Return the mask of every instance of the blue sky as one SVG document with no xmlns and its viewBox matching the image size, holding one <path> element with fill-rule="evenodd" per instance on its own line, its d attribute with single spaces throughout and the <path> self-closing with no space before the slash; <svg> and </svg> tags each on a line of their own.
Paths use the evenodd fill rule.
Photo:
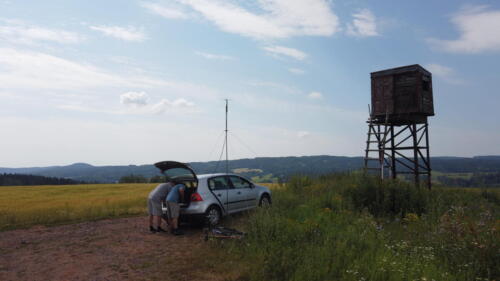
<svg viewBox="0 0 500 281">
<path fill-rule="evenodd" d="M 436 116 L 430 119 L 431 154 L 435 156 L 467 156 L 500 154 L 500 99 L 498 90 L 500 53 L 500 4 L 496 1 L 421 1 L 236 0 L 93 1 L 0 1 L 0 127 L 2 131 L 0 167 L 61 165 L 82 161 L 97 165 L 120 164 L 144 164 L 169 159 L 183 161 L 217 160 L 222 146 L 221 134 L 224 128 L 224 98 L 230 99 L 230 159 L 262 156 L 337 155 L 358 156 L 363 154 L 366 131 L 367 106 L 370 101 L 370 72 L 398 66 L 419 63 L 433 73 Z"/>
</svg>

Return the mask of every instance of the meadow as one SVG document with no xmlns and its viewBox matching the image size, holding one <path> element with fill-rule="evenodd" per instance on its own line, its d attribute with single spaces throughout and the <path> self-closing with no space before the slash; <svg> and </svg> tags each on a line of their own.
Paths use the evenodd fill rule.
<svg viewBox="0 0 500 281">
<path fill-rule="evenodd" d="M 382 182 L 375 178 L 347 174 L 326 176 L 318 178 L 296 177 L 280 189 L 275 189 L 273 193 L 273 206 L 268 209 L 261 209 L 253 213 L 244 221 L 234 221 L 235 226 L 246 231 L 248 236 L 242 241 L 214 241 L 211 246 L 226 260 L 233 261 L 231 267 L 243 269 L 239 280 L 286 280 L 303 281 L 344 280 L 348 281 L 425 280 L 500 280 L 500 195 L 498 190 L 436 188 L 430 191 L 424 188 L 418 189 L 404 182 Z"/>
<path fill-rule="evenodd" d="M 214 261 L 221 260 L 230 261 L 225 265 L 238 269 L 238 281 L 263 280 L 293 280 L 297 281 L 332 280 L 421 280 L 500 280 L 500 193 L 498 189 L 434 188 L 430 191 L 424 188 L 419 189 L 405 182 L 393 181 L 382 182 L 378 179 L 357 174 L 337 174 L 317 178 L 295 177 L 286 184 L 269 184 L 273 191 L 273 207 L 250 212 L 246 215 L 229 218 L 226 223 L 245 231 L 248 235 L 241 241 L 213 241 L 208 245 Z M 36 225 L 54 225 L 147 214 L 145 200 L 149 191 L 157 184 L 98 184 L 94 185 L 8 187 L 0 187 L 0 230 L 24 228 Z"/>
</svg>

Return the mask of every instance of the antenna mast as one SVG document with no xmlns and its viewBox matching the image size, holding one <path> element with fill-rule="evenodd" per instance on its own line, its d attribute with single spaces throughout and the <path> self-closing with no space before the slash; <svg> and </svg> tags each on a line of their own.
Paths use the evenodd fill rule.
<svg viewBox="0 0 500 281">
<path fill-rule="evenodd" d="M 225 145 L 226 151 L 226 173 L 227 175 L 229 171 L 228 164 L 228 128 L 228 99 L 225 99 L 226 104 L 225 115 L 225 141 L 226 147 Z"/>
</svg>

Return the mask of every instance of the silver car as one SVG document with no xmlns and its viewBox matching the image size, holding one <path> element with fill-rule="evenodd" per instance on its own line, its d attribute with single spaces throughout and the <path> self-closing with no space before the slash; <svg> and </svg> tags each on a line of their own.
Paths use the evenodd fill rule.
<svg viewBox="0 0 500 281">
<path fill-rule="evenodd" d="M 271 204 L 271 192 L 269 188 L 255 184 L 246 178 L 236 174 L 230 174 L 222 173 L 197 175 L 189 165 L 183 163 L 172 161 L 165 161 L 154 164 L 168 178 L 185 184 L 187 188 L 181 208 L 180 214 L 181 220 L 186 219 L 197 219 L 202 221 L 211 225 L 217 225 L 223 216 L 251 209 L 260 206 L 266 206 Z"/>
</svg>

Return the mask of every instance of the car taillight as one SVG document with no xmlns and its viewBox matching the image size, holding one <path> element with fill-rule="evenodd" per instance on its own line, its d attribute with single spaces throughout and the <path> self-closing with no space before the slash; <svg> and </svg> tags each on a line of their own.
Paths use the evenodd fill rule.
<svg viewBox="0 0 500 281">
<path fill-rule="evenodd" d="M 192 194 L 191 197 L 191 202 L 196 202 L 203 201 L 203 200 L 199 193 L 196 192 Z"/>
</svg>

